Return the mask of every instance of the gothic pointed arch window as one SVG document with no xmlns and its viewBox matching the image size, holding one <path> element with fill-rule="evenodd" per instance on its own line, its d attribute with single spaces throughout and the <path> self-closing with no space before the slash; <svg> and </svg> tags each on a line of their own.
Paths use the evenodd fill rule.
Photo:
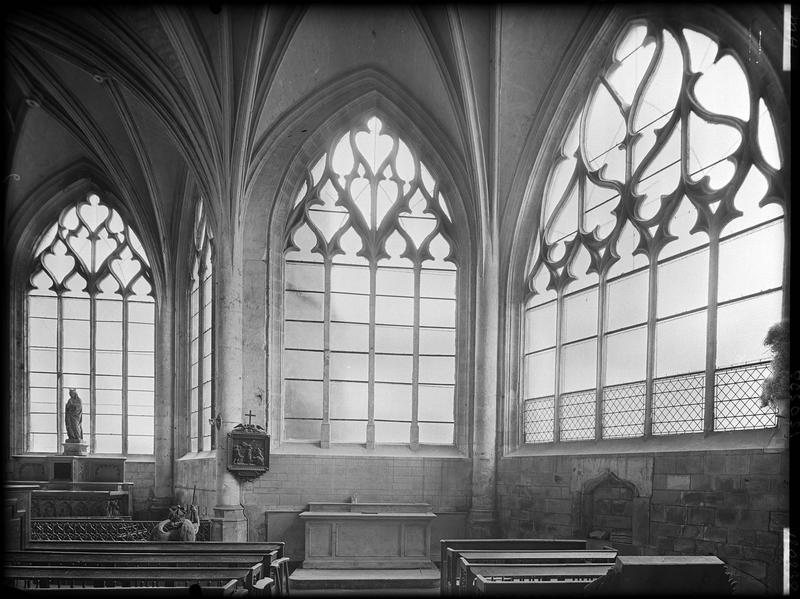
<svg viewBox="0 0 800 599">
<path fill-rule="evenodd" d="M 282 388 L 284 399 L 284 439 L 331 443 L 433 445 L 454 445 L 457 288 L 458 269 L 452 234 L 452 218 L 436 178 L 412 147 L 382 119 L 370 113 L 349 130 L 338 134 L 309 166 L 297 191 L 284 236 L 284 283 Z"/>
<path fill-rule="evenodd" d="M 64 438 L 64 403 L 70 389 L 75 388 L 83 403 L 83 438 L 91 453 L 127 454 L 154 454 L 154 311 L 153 282 L 148 260 L 139 238 L 116 210 L 106 205 L 96 193 L 89 193 L 73 205 L 66 207 L 40 238 L 35 251 L 27 295 L 27 451 L 58 453 Z"/>
<path fill-rule="evenodd" d="M 190 424 L 189 430 L 190 450 L 194 452 L 214 449 L 216 445 L 215 429 L 212 425 L 215 407 L 214 396 L 214 341 L 213 260 L 213 236 L 207 223 L 202 200 L 197 202 L 194 221 L 192 267 L 189 300 L 190 376 L 190 408 L 189 412 Z"/>
<path fill-rule="evenodd" d="M 765 65 L 746 60 L 708 30 L 661 19 L 629 21 L 617 38 L 584 103 L 573 116 L 552 163 L 544 188 L 539 229 L 527 271 L 527 298 L 524 306 L 522 440 L 527 443 L 664 435 L 719 430 L 768 428 L 776 425 L 776 414 L 760 402 L 761 383 L 769 371 L 769 354 L 763 343 L 768 328 L 783 318 L 785 168 L 775 124 L 776 106 L 770 104 Z"/>
</svg>

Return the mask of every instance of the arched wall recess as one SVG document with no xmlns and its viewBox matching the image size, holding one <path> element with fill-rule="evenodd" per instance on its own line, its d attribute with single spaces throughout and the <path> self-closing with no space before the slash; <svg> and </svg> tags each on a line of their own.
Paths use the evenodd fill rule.
<svg viewBox="0 0 800 599">
<path fill-rule="evenodd" d="M 597 43 L 573 81 L 571 93 L 583 101 L 565 106 L 532 176 L 530 202 L 539 213 L 537 234 L 527 241 L 518 238 L 509 280 L 509 361 L 516 362 L 508 386 L 518 386 L 521 399 L 514 425 L 518 440 L 506 439 L 508 444 L 638 437 L 770 427 L 777 423 L 772 411 L 761 407 L 757 389 L 768 370 L 761 342 L 769 326 L 784 316 L 784 211 L 788 197 L 787 144 L 776 124 L 787 119 L 786 97 L 767 59 L 756 65 L 742 59 L 748 46 L 741 26 L 729 17 L 702 11 L 672 15 L 668 11 L 655 14 L 615 14 L 603 30 L 616 33 Z M 753 274 L 742 278 L 734 255 L 753 255 Z M 731 332 L 732 322 L 748 321 L 747 331 Z"/>
</svg>

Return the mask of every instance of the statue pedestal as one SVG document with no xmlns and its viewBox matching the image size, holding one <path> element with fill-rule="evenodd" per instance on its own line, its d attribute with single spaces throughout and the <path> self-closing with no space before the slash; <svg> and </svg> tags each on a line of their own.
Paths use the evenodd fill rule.
<svg viewBox="0 0 800 599">
<path fill-rule="evenodd" d="M 87 455 L 88 451 L 88 445 L 81 441 L 72 441 L 68 440 L 63 443 L 63 451 L 64 455 L 73 455 L 82 456 Z"/>
</svg>

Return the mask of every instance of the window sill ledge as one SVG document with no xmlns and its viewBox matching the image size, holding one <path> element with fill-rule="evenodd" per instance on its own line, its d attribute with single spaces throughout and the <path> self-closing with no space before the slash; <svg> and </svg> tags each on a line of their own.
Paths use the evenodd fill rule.
<svg viewBox="0 0 800 599">
<path fill-rule="evenodd" d="M 270 451 L 273 456 L 311 455 L 322 457 L 330 456 L 365 457 L 395 457 L 418 458 L 437 458 L 468 459 L 467 455 L 454 446 L 421 446 L 416 451 L 407 446 L 377 446 L 373 449 L 368 449 L 362 444 L 331 444 L 330 448 L 321 448 L 318 443 L 287 442 L 278 446 L 272 447 Z"/>
<path fill-rule="evenodd" d="M 785 437 L 785 430 L 778 428 L 741 431 L 723 431 L 707 433 L 691 433 L 676 435 L 633 438 L 562 442 L 557 444 L 524 445 L 505 453 L 504 458 L 510 458 L 536 456 L 626 454 L 699 451 L 722 451 L 750 449 L 760 449 L 770 452 L 780 452 L 788 449 L 788 441 Z"/>
<path fill-rule="evenodd" d="M 187 461 L 204 460 L 216 458 L 216 450 L 207 450 L 209 451 L 193 452 L 188 452 L 176 460 L 179 461 Z"/>
</svg>

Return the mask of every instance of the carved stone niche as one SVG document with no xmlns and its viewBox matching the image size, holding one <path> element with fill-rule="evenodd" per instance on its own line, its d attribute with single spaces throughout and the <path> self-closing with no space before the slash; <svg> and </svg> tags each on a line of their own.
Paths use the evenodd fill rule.
<svg viewBox="0 0 800 599">
<path fill-rule="evenodd" d="M 613 546 L 621 554 L 640 554 L 642 546 L 648 544 L 649 528 L 649 498 L 640 497 L 637 487 L 631 482 L 620 478 L 609 470 L 601 475 L 586 482 L 580 493 L 580 518 L 581 524 L 579 532 L 584 538 L 597 541 L 601 544 Z"/>
</svg>

